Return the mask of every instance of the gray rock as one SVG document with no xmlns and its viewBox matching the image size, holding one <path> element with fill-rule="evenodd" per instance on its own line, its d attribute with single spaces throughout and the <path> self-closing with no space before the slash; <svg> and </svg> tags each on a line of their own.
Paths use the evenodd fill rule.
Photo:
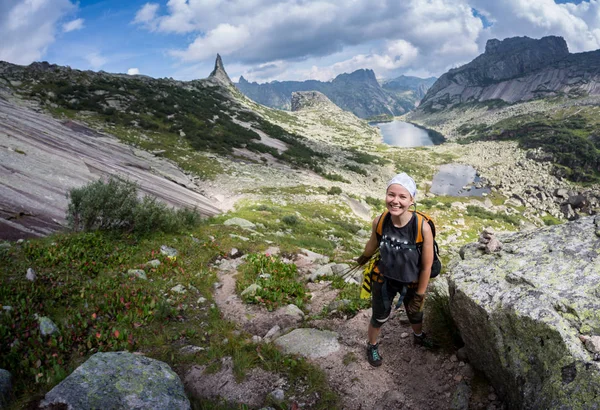
<svg viewBox="0 0 600 410">
<path fill-rule="evenodd" d="M 147 280 L 147 276 L 145 271 L 141 269 L 129 269 L 126 273 L 130 276 L 134 276 L 138 278 L 143 280 Z"/>
<path fill-rule="evenodd" d="M 305 357 L 314 359 L 327 356 L 338 351 L 340 347 L 338 340 L 338 334 L 331 331 L 305 328 L 297 329 L 275 340 L 275 344 L 281 348 L 287 354 L 298 354 Z"/>
<path fill-rule="evenodd" d="M 199 346 L 191 345 L 188 345 L 184 346 L 179 350 L 181 354 L 186 355 L 190 355 L 206 350 L 205 348 Z"/>
<path fill-rule="evenodd" d="M 303 311 L 295 305 L 293 304 L 288 304 L 288 305 L 281 308 L 276 311 L 276 315 L 282 315 L 291 317 L 294 320 L 299 322 L 303 320 L 305 315 Z"/>
<path fill-rule="evenodd" d="M 276 402 L 283 402 L 285 398 L 285 392 L 281 389 L 276 389 L 269 393 L 269 397 Z"/>
<path fill-rule="evenodd" d="M 342 308 L 343 308 L 351 303 L 351 301 L 347 299 L 344 299 L 340 300 L 335 300 L 329 303 L 326 309 L 330 312 L 338 310 Z"/>
<path fill-rule="evenodd" d="M 242 290 L 241 296 L 255 296 L 257 291 L 263 288 L 259 285 L 255 283 L 254 283 L 250 285 L 243 291 Z"/>
<path fill-rule="evenodd" d="M 187 293 L 186 287 L 180 284 L 177 284 L 177 285 L 171 288 L 170 290 L 172 293 L 183 294 Z"/>
<path fill-rule="evenodd" d="M 227 220 L 223 223 L 224 225 L 229 226 L 237 226 L 246 229 L 253 229 L 257 226 L 255 224 L 247 220 L 242 218 L 235 217 Z"/>
<path fill-rule="evenodd" d="M 59 332 L 58 328 L 57 327 L 52 320 L 47 317 L 43 316 L 38 316 L 36 313 L 36 319 L 38 320 L 40 331 L 43 336 L 48 336 Z"/>
<path fill-rule="evenodd" d="M 327 265 L 321 266 L 315 269 L 314 269 L 309 278 L 309 280 L 315 282 L 319 277 L 330 276 L 334 275 L 330 264 Z"/>
<path fill-rule="evenodd" d="M 341 264 L 332 264 L 331 267 L 332 273 L 337 276 L 341 276 L 345 273 L 346 273 L 350 266 L 351 265 L 343 263 Z"/>
<path fill-rule="evenodd" d="M 281 332 L 281 328 L 279 325 L 275 325 L 265 334 L 264 339 L 268 341 L 278 336 Z"/>
<path fill-rule="evenodd" d="M 3 311 L 8 313 L 12 311 L 13 310 L 12 306 L 7 305 L 3 305 L 2 308 Z"/>
<path fill-rule="evenodd" d="M 161 254 L 165 255 L 170 258 L 172 258 L 177 257 L 179 253 L 176 249 L 169 247 L 165 245 L 161 245 L 160 252 L 161 250 Z"/>
<path fill-rule="evenodd" d="M 587 350 L 592 353 L 600 353 L 600 336 L 582 336 L 581 338 L 584 343 Z"/>
<path fill-rule="evenodd" d="M 36 280 L 36 275 L 35 271 L 31 268 L 28 268 L 26 274 L 26 279 L 32 282 Z"/>
<path fill-rule="evenodd" d="M 190 402 L 186 396 L 182 382 L 177 375 L 167 364 L 147 357 L 126 352 L 112 352 L 108 353 L 96 353 L 64 380 L 50 391 L 39 405 L 44 406 L 56 405 L 60 403 L 65 404 L 71 409 L 145 409 L 149 410 L 190 409 Z"/>
<path fill-rule="evenodd" d="M 503 237 L 503 241 L 513 248 L 512 253 L 481 254 L 475 244 L 464 246 L 464 260 L 455 259 L 449 265 L 450 309 L 465 344 L 470 363 L 485 373 L 509 408 L 572 408 L 573 403 L 593 403 L 600 394 L 600 364 L 593 361 L 593 356 L 579 339 L 579 334 L 600 333 L 600 255 L 600 239 L 594 233 L 593 217 L 585 217 L 572 222 Z"/>
<path fill-rule="evenodd" d="M 0 410 L 8 407 L 12 390 L 12 376 L 10 372 L 4 369 L 0 369 Z"/>
<path fill-rule="evenodd" d="M 156 268 L 161 265 L 161 261 L 157 259 L 153 259 L 153 260 L 147 262 L 146 265 L 147 266 L 154 268 Z"/>
<path fill-rule="evenodd" d="M 471 387 L 463 381 L 458 384 L 452 396 L 450 408 L 452 410 L 469 410 L 469 402 L 472 392 Z"/>
</svg>

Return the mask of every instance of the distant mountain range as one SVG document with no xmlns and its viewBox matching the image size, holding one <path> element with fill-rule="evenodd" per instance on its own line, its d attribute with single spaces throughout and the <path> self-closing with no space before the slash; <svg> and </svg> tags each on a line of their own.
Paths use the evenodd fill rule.
<svg viewBox="0 0 600 410">
<path fill-rule="evenodd" d="M 270 107 L 291 110 L 291 96 L 293 92 L 302 91 L 319 91 L 342 109 L 349 111 L 362 118 L 368 118 L 383 115 L 401 115 L 415 108 L 428 89 L 436 81 L 434 77 L 423 79 L 415 77 L 403 76 L 379 84 L 373 71 L 369 69 L 361 69 L 348 74 L 341 74 L 331 81 L 325 82 L 315 80 L 299 81 L 276 81 L 262 84 L 248 82 L 242 75 L 235 87 L 251 99 L 259 103 Z"/>
<path fill-rule="evenodd" d="M 533 39 L 526 37 L 513 37 L 501 41 L 496 39 L 488 40 L 485 52 L 469 63 L 443 74 L 427 92 L 419 107 L 419 111 L 429 110 L 438 111 L 464 103 L 501 100 L 507 103 L 513 103 L 540 98 L 561 96 L 576 97 L 587 95 L 600 95 L 600 50 L 580 53 L 570 53 L 564 38 L 555 36 L 548 36 L 540 39 Z"/>
</svg>

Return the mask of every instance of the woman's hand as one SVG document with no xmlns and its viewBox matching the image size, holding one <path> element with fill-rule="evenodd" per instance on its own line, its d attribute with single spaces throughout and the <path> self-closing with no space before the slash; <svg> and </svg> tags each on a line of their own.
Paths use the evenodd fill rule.
<svg viewBox="0 0 600 410">
<path fill-rule="evenodd" d="M 425 296 L 425 294 L 423 294 L 415 293 L 414 296 L 408 305 L 407 310 L 407 314 L 414 314 L 422 311 L 424 306 Z"/>
</svg>

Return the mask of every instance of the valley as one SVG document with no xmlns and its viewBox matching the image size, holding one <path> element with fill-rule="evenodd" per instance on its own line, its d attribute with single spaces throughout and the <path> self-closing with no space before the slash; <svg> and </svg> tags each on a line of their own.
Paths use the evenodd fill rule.
<svg viewBox="0 0 600 410">
<path fill-rule="evenodd" d="M 237 406 L 288 408 L 450 408 L 468 387 L 467 407 L 479 409 L 505 408 L 498 387 L 459 355 L 453 326 L 443 322 L 448 293 L 445 277 L 486 229 L 503 239 L 561 228 L 569 219 L 581 221 L 600 210 L 597 98 L 594 85 L 576 83 L 589 93 L 581 96 L 575 88 L 543 98 L 508 101 L 480 97 L 490 92 L 473 93 L 470 82 L 447 103 L 442 103 L 458 85 L 445 74 L 424 94 L 420 106 L 398 118 L 437 131 L 447 139 L 443 144 L 406 148 L 384 144 L 381 134 L 364 119 L 338 106 L 317 89 L 294 91 L 289 102 L 292 112 L 270 108 L 248 98 L 232 83 L 219 56 L 209 78 L 190 82 L 77 70 L 40 62 L 26 67 L 0 62 L 0 240 L 1 305 L 4 311 L 0 329 L 2 364 L 14 373 L 14 408 L 35 406 L 88 356 L 100 352 L 130 350 L 167 362 L 182 380 L 194 408 L 229 408 Z M 369 236 L 371 221 L 382 212 L 386 182 L 397 172 L 406 172 L 417 180 L 417 208 L 434 217 L 445 272 L 432 283 L 425 325 L 444 343 L 444 349 L 432 352 L 409 343 L 409 328 L 398 311 L 382 335 L 387 362 L 377 374 L 364 359 L 364 342 L 370 303 L 359 298 L 361 272 L 350 270 Z M 141 192 L 175 208 L 195 209 L 204 219 L 195 227 L 177 233 L 157 231 L 145 236 L 126 230 L 119 232 L 70 232 L 67 216 L 70 190 L 111 175 L 138 183 Z M 436 195 L 429 190 L 439 166 L 451 164 L 472 165 L 490 193 L 479 197 Z M 283 348 L 286 332 L 310 331 L 325 339 L 325 348 L 336 347 L 330 355 L 318 356 L 319 346 L 298 356 L 294 346 Z M 53 318 L 62 333 L 49 336 L 40 334 L 38 315 Z M 505 52 L 505 45 L 492 42 L 488 48 Z M 30 268 L 37 273 L 37 280 L 24 279 Z M 546 67 L 544 51 L 539 52 L 540 66 Z M 415 107 L 411 107 L 389 111 L 393 116 Z M 560 40 L 543 40 L 560 49 Z M 504 258 L 519 252 L 510 246 Z"/>
</svg>

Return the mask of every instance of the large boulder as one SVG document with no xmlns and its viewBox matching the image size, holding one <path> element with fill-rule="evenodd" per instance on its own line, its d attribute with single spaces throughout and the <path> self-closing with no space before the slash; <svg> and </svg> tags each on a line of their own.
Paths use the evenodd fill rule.
<svg viewBox="0 0 600 410">
<path fill-rule="evenodd" d="M 58 385 L 51 390 L 40 404 L 42 408 L 63 403 L 70 409 L 157 409 L 190 409 L 190 402 L 185 394 L 182 382 L 167 364 L 157 360 L 127 352 L 96 353 Z"/>
<path fill-rule="evenodd" d="M 450 264 L 448 277 L 451 312 L 464 340 L 470 362 L 486 374 L 498 392 L 511 408 L 528 409 L 600 409 L 600 362 L 594 361 L 594 354 L 586 349 L 581 337 L 600 335 L 600 239 L 598 232 L 599 218 L 587 217 L 569 223 L 502 237 L 505 246 L 501 252 L 488 254 L 478 249 L 477 243 L 468 245 L 461 250 L 462 260 L 457 260 Z"/>
</svg>

